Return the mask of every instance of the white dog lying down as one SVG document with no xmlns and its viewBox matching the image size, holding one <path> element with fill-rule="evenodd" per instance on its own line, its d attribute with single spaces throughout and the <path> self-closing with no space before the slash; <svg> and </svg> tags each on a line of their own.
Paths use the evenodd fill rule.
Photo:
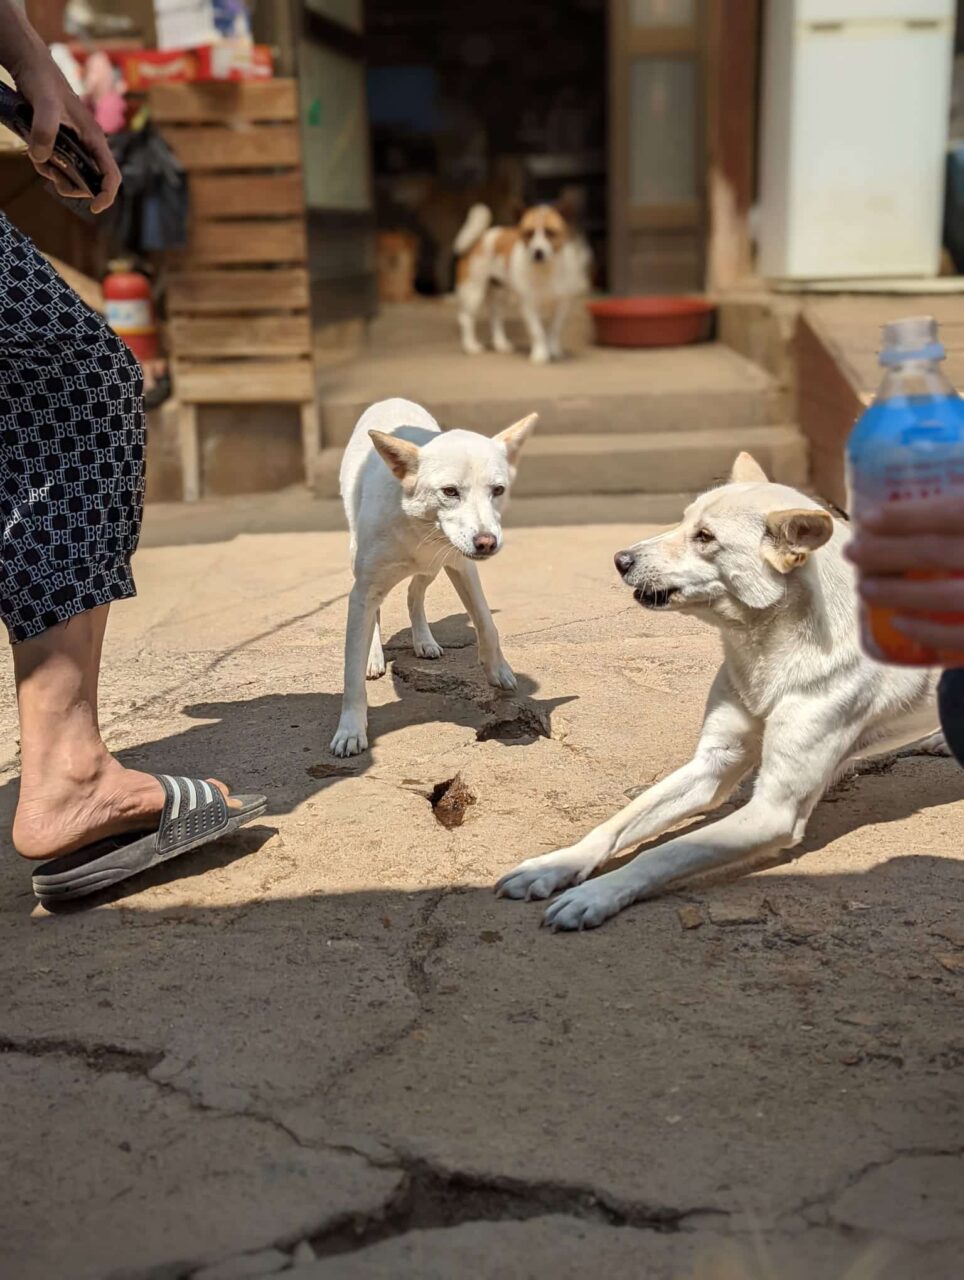
<svg viewBox="0 0 964 1280">
<path fill-rule="evenodd" d="M 568 889 L 546 909 L 545 922 L 556 930 L 595 927 L 633 902 L 653 895 L 674 882 L 756 853 L 793 847 L 802 840 L 811 811 L 828 787 L 853 759 L 882 753 L 936 735 L 935 672 L 881 666 L 864 655 L 859 644 L 853 571 L 841 554 L 850 532 L 808 496 L 771 482 L 751 456 L 741 454 L 728 484 L 703 495 L 687 510 L 680 526 L 615 554 L 616 567 L 642 607 L 688 612 L 720 628 L 725 658 L 710 691 L 702 730 L 693 760 L 645 792 L 573 846 L 524 861 L 496 885 L 500 896 L 544 899 L 558 889 Z M 583 883 L 595 869 L 618 853 L 722 804 L 748 772 L 759 767 L 751 798 L 745 806 L 702 829 L 678 834 L 608 875 Z"/>
<path fill-rule="evenodd" d="M 411 578 L 408 595 L 414 651 L 421 658 L 438 659 L 442 653 L 429 628 L 424 609 L 425 590 L 444 566 L 476 630 L 482 666 L 492 686 L 515 689 L 515 678 L 501 651 L 499 637 L 486 601 L 474 562 L 492 557 L 502 547 L 501 519 L 522 447 L 538 416 L 533 414 L 491 438 L 462 429 L 442 433 L 435 419 L 419 405 L 403 399 L 391 399 L 369 406 L 356 425 L 341 464 L 340 483 L 351 535 L 352 567 L 355 579 L 349 600 L 342 713 L 330 750 L 339 757 L 357 754 L 368 748 L 366 680 L 383 676 L 386 669 L 380 634 L 380 605 L 391 589 L 406 578 Z"/>
</svg>

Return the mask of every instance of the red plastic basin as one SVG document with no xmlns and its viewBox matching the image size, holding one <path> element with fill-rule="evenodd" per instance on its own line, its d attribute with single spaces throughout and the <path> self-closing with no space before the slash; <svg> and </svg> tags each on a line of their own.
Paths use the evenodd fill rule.
<svg viewBox="0 0 964 1280">
<path fill-rule="evenodd" d="M 594 319 L 597 344 L 603 345 L 629 347 L 675 346 L 708 340 L 711 336 L 716 306 L 701 299 L 676 296 L 639 296 L 591 301 L 587 306 Z"/>
</svg>

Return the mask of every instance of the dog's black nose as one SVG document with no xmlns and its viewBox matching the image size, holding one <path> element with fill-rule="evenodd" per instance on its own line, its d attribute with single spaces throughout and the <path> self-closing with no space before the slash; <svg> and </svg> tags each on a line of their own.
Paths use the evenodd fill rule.
<svg viewBox="0 0 964 1280">
<path fill-rule="evenodd" d="M 635 562 L 635 556 L 631 551 L 621 550 L 614 555 L 614 562 L 617 570 L 623 578 L 632 568 Z"/>
<path fill-rule="evenodd" d="M 545 251 L 541 249 L 535 249 L 533 253 L 533 259 L 538 262 L 544 261 L 546 257 Z"/>
<path fill-rule="evenodd" d="M 487 533 L 481 533 L 474 536 L 473 544 L 476 554 L 485 555 L 490 555 L 497 549 L 497 539 L 495 535 Z"/>
</svg>

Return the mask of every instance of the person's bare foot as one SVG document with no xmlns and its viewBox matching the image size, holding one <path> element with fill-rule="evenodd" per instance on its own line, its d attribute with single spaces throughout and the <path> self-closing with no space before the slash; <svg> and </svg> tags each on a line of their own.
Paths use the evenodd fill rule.
<svg viewBox="0 0 964 1280">
<path fill-rule="evenodd" d="M 13 843 L 20 855 L 31 860 L 44 860 L 82 848 L 104 838 L 140 831 L 150 831 L 155 827 L 164 805 L 164 791 L 157 779 L 149 774 L 126 768 L 108 755 L 104 760 L 87 770 L 72 769 L 70 778 L 57 771 L 45 771 L 36 778 L 22 777 L 20 794 L 12 832 Z M 214 779 L 207 780 L 228 798 L 228 787 Z"/>
</svg>

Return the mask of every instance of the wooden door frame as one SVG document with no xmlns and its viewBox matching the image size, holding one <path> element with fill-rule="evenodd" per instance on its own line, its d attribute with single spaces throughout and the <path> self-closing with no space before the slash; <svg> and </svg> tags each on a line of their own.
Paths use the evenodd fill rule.
<svg viewBox="0 0 964 1280">
<path fill-rule="evenodd" d="M 609 102 L 608 226 L 610 287 L 615 291 L 628 287 L 630 242 L 633 230 L 673 231 L 692 229 L 700 234 L 707 288 L 727 288 L 749 273 L 751 262 L 749 216 L 756 194 L 756 167 L 759 72 L 764 0 L 696 0 L 694 28 L 633 28 L 629 23 L 628 0 L 608 0 Z M 639 56 L 694 57 L 697 63 L 696 201 L 659 209 L 631 208 L 629 189 L 629 70 L 632 59 Z"/>
<path fill-rule="evenodd" d="M 757 194 L 757 145 L 764 0 L 709 0 L 706 30 L 706 150 L 708 223 L 706 256 L 708 289 L 715 292 L 729 288 L 750 276 L 753 258 L 749 216 Z"/>
<path fill-rule="evenodd" d="M 609 254 L 608 276 L 613 292 L 625 291 L 629 280 L 630 237 L 634 230 L 661 231 L 700 230 L 704 223 L 703 175 L 705 142 L 699 123 L 705 116 L 705 10 L 709 0 L 695 0 L 693 26 L 635 28 L 629 21 L 629 0 L 608 0 L 609 132 L 608 157 Z M 631 206 L 629 185 L 630 151 L 629 87 L 631 62 L 638 57 L 693 58 L 697 68 L 696 130 L 694 139 L 697 198 L 677 205 L 647 208 Z"/>
</svg>

